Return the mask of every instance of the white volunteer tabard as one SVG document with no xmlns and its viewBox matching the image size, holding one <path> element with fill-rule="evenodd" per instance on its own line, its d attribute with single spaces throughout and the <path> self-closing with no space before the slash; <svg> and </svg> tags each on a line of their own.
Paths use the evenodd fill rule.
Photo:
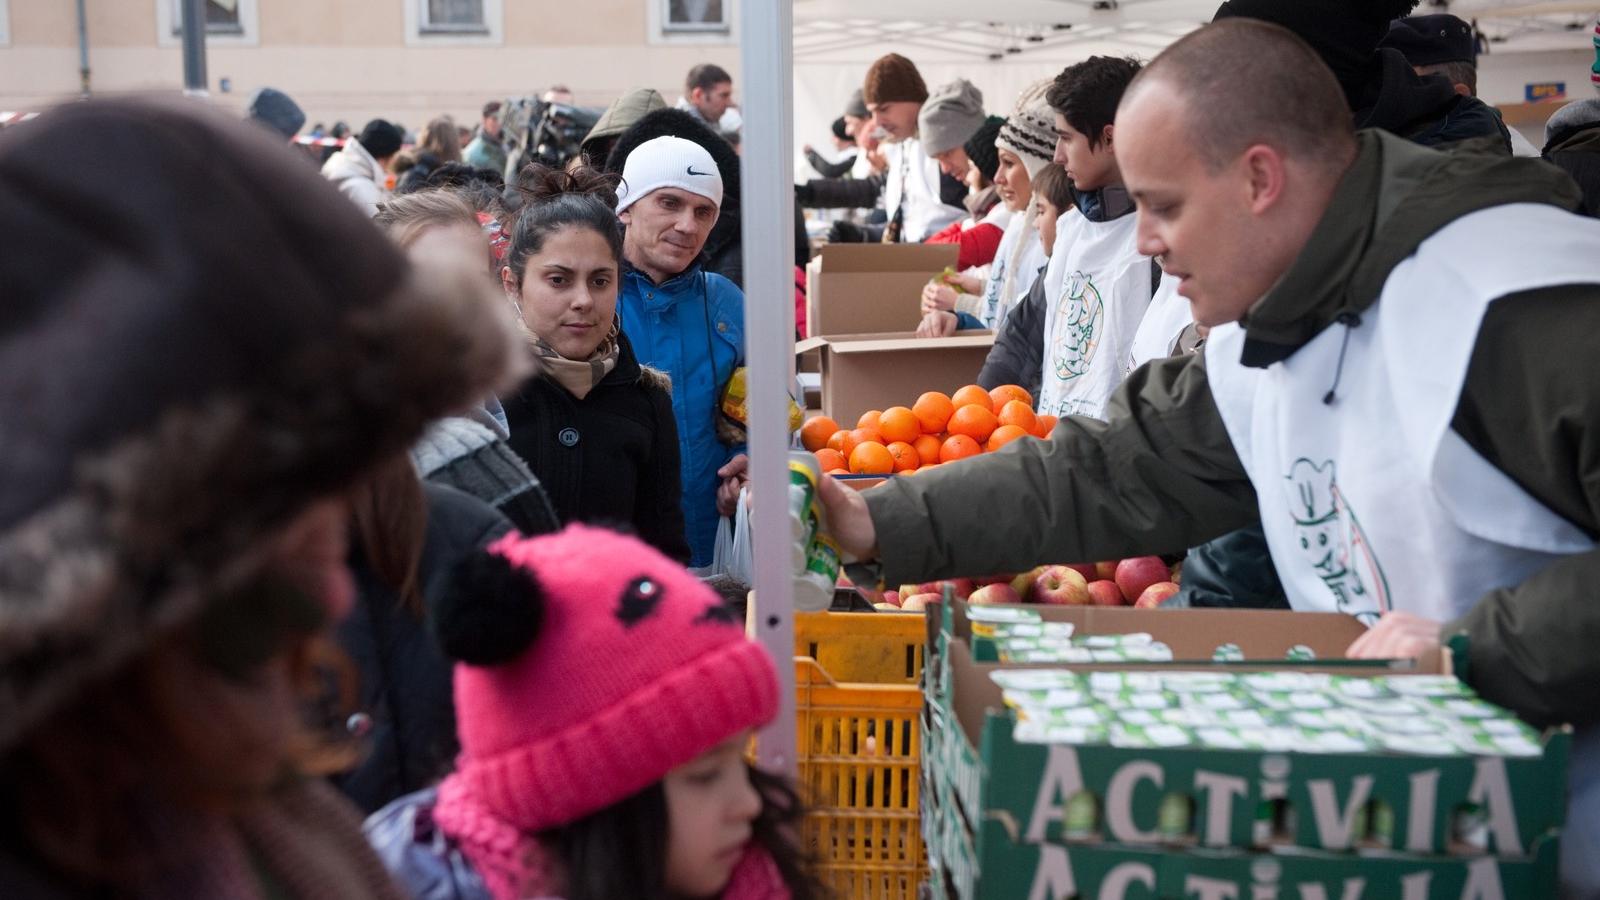
<svg viewBox="0 0 1600 900">
<path fill-rule="evenodd" d="M 1124 361 L 1152 296 L 1150 257 L 1140 255 L 1136 248 L 1137 215 L 1129 214 L 1108 222 L 1094 222 L 1072 209 L 1057 221 L 1057 236 L 1047 273 L 1047 305 L 1039 412 L 1059 416 L 1080 415 L 1103 419 L 1107 402 L 1124 377 Z"/>
<path fill-rule="evenodd" d="M 1038 232 L 1033 226 L 1032 217 L 1027 210 L 1013 213 L 1000 242 L 986 281 L 978 317 L 988 329 L 998 332 L 1010 311 L 1025 297 L 1047 259 Z"/>
<path fill-rule="evenodd" d="M 884 145 L 888 166 L 888 175 L 885 187 L 884 208 L 892 221 L 904 198 L 901 238 L 902 242 L 911 243 L 924 241 L 928 236 L 967 216 L 965 209 L 944 204 L 940 198 L 940 173 L 937 162 L 926 155 L 918 139 L 914 137 Z"/>
<path fill-rule="evenodd" d="M 1164 274 L 1133 339 L 1125 366 L 1125 374 L 1150 361 L 1171 356 L 1174 343 L 1182 331 L 1193 322 L 1192 308 L 1188 300 L 1177 293 L 1178 279 Z"/>
<path fill-rule="evenodd" d="M 1438 231 L 1392 272 L 1376 305 L 1353 327 L 1333 324 L 1288 359 L 1264 369 L 1247 369 L 1239 362 L 1245 334 L 1236 324 L 1213 329 L 1205 347 L 1208 380 L 1231 439 L 1255 486 L 1272 557 L 1294 609 L 1348 612 L 1370 622 L 1384 611 L 1402 610 L 1445 622 L 1460 616 L 1489 590 L 1519 583 L 1560 556 L 1586 551 L 1595 545 L 1582 532 L 1538 502 L 1468 446 L 1450 427 L 1485 310 L 1494 299 L 1539 286 L 1600 281 L 1600 224 L 1543 205 L 1517 204 L 1473 213 Z M 1337 380 L 1333 403 L 1323 401 Z"/>
</svg>

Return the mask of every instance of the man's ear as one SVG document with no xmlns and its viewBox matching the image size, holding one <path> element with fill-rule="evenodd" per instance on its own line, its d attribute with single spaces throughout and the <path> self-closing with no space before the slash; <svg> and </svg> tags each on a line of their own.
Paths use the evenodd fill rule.
<svg viewBox="0 0 1600 900">
<path fill-rule="evenodd" d="M 631 208 L 627 210 L 625 210 L 618 214 L 619 219 L 625 227 L 631 225 Z"/>
<path fill-rule="evenodd" d="M 1103 127 L 1101 137 L 1101 144 L 1108 147 L 1112 144 L 1114 132 L 1114 124 L 1108 124 Z"/>
<path fill-rule="evenodd" d="M 1249 204 L 1252 212 L 1258 214 L 1266 212 L 1282 200 L 1287 187 L 1288 170 L 1286 160 L 1277 149 L 1265 144 L 1256 144 L 1247 148 L 1240 161 L 1248 180 Z"/>
</svg>

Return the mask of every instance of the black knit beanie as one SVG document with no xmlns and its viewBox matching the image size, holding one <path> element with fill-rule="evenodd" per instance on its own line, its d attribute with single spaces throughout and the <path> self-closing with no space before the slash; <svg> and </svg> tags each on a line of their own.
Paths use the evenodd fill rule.
<svg viewBox="0 0 1600 900">
<path fill-rule="evenodd" d="M 1225 0 L 1214 15 L 1214 21 L 1234 17 L 1258 19 L 1285 27 L 1307 42 L 1335 74 L 1352 109 L 1358 105 L 1371 72 L 1372 57 L 1387 34 L 1391 20 L 1406 16 L 1419 0 Z"/>
<path fill-rule="evenodd" d="M 403 135 L 398 127 L 383 119 L 375 119 L 368 122 L 363 129 L 358 139 L 363 148 L 375 159 L 382 159 L 399 151 L 403 142 Z"/>
<path fill-rule="evenodd" d="M 997 116 L 989 116 L 974 134 L 964 143 L 964 149 L 968 157 L 984 176 L 986 180 L 992 182 L 997 172 L 999 161 L 995 141 L 1005 120 Z"/>
</svg>

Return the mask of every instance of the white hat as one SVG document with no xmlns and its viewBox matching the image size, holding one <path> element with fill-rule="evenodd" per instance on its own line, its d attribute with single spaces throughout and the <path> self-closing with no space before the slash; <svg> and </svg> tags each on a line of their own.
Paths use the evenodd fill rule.
<svg viewBox="0 0 1600 900">
<path fill-rule="evenodd" d="M 695 142 L 680 137 L 662 136 L 642 143 L 629 154 L 625 162 L 621 184 L 618 191 L 617 213 L 623 212 L 639 199 L 661 188 L 676 188 L 707 198 L 720 207 L 723 194 L 723 181 L 717 164 L 708 151 Z"/>
</svg>

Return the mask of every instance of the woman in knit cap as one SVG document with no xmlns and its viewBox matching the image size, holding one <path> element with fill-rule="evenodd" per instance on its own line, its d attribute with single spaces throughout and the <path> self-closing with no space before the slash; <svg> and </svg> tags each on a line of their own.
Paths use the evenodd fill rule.
<svg viewBox="0 0 1600 900">
<path fill-rule="evenodd" d="M 575 525 L 559 535 L 529 539 L 511 535 L 493 544 L 476 564 L 464 567 L 455 596 L 476 598 L 469 604 L 445 604 L 434 611 L 441 644 L 456 660 L 455 694 L 462 751 L 455 771 L 437 787 L 401 799 L 367 821 L 368 838 L 400 882 L 424 899 L 480 900 L 714 897 L 730 900 L 778 900 L 821 896 L 795 843 L 801 808 L 787 784 L 749 765 L 744 756 L 752 732 L 770 721 L 779 709 L 776 670 L 765 649 L 747 639 L 738 616 L 696 577 L 633 538 Z"/>
<path fill-rule="evenodd" d="M 362 841 L 354 812 L 318 777 L 349 755 L 332 737 L 300 726 L 326 628 L 351 606 L 344 491 L 376 463 L 403 453 L 428 421 L 480 398 L 526 361 L 505 310 L 476 273 L 414 270 L 350 202 L 272 137 L 184 99 L 105 100 L 65 105 L 0 136 L 0 282 L 8 285 L 0 341 L 0 526 L 0 884 L 9 898 L 399 898 L 381 865 Z"/>
</svg>

